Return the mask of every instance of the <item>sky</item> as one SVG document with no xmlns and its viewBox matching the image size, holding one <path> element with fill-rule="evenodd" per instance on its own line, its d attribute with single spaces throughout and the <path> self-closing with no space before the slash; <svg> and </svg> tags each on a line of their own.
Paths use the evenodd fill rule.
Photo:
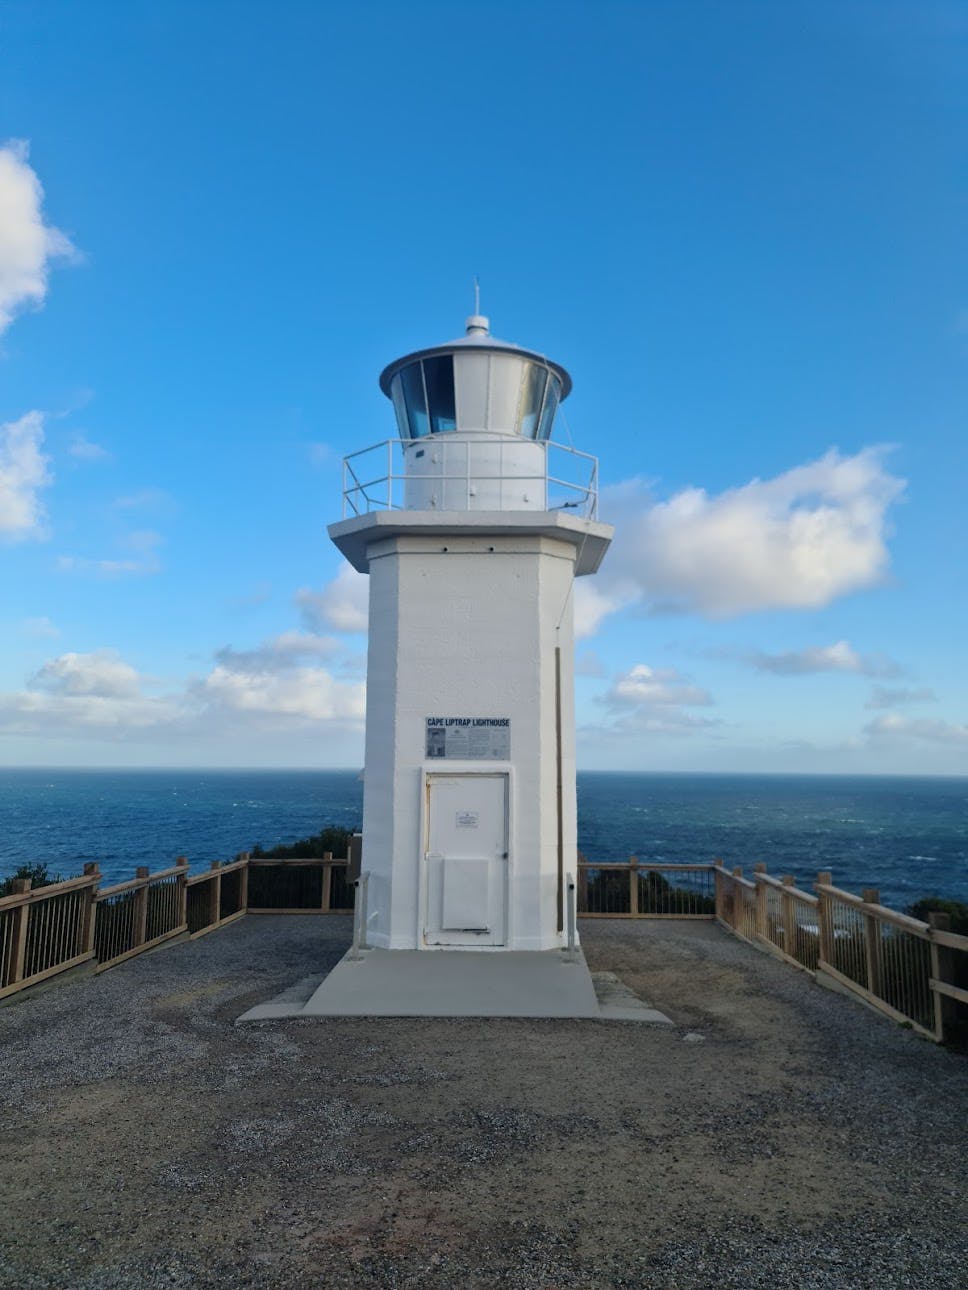
<svg viewBox="0 0 968 1290">
<path fill-rule="evenodd" d="M 554 437 L 600 457 L 601 515 L 617 532 L 599 575 L 576 583 L 578 765 L 586 769 L 968 775 L 966 467 L 968 8 L 964 3 L 686 0 L 627 3 L 198 3 L 5 3 L 0 4 L 0 765 L 360 767 L 365 699 L 366 580 L 343 563 L 325 528 L 341 516 L 341 457 L 397 433 L 376 377 L 394 357 L 461 335 L 477 275 L 494 334 L 549 355 L 575 380 Z"/>
</svg>

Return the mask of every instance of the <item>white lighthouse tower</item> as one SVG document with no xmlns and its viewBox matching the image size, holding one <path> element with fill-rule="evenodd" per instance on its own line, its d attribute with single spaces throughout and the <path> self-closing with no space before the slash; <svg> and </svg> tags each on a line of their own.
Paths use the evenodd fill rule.
<svg viewBox="0 0 968 1290">
<path fill-rule="evenodd" d="M 366 944 L 390 950 L 545 951 L 563 948 L 567 936 L 565 883 L 576 862 L 572 591 L 574 578 L 597 571 L 613 531 L 597 521 L 597 462 L 551 441 L 556 410 L 572 389 L 569 374 L 553 361 L 490 336 L 488 319 L 474 314 L 460 339 L 407 355 L 386 367 L 379 384 L 394 406 L 400 439 L 377 447 L 384 468 L 373 470 L 373 449 L 347 458 L 344 497 L 350 517 L 329 527 L 330 537 L 354 567 L 370 577 L 362 869 L 368 878 Z"/>
</svg>

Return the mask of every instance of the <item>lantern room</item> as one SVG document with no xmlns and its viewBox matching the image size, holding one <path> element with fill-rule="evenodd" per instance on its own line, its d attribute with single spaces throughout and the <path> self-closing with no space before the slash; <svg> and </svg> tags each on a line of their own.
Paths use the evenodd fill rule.
<svg viewBox="0 0 968 1290">
<path fill-rule="evenodd" d="M 404 467 L 403 509 L 435 511 L 547 510 L 556 504 L 549 500 L 547 452 L 558 407 L 571 390 L 571 380 L 566 370 L 541 355 L 490 336 L 488 318 L 476 313 L 467 319 L 465 336 L 451 342 L 412 353 L 390 364 L 380 376 L 380 387 L 392 401 L 396 415 Z"/>
<path fill-rule="evenodd" d="M 393 401 L 401 440 L 454 432 L 480 434 L 515 435 L 527 440 L 545 442 L 550 438 L 557 407 L 572 386 L 567 371 L 541 356 L 490 336 L 488 318 L 476 314 L 467 319 L 465 336 L 448 344 L 413 353 L 390 364 L 380 376 L 381 389 Z"/>
</svg>

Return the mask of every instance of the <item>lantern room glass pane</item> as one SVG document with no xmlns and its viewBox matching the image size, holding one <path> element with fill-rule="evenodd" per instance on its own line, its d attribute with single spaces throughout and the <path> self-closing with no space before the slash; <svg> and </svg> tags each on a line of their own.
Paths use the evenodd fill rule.
<svg viewBox="0 0 968 1290">
<path fill-rule="evenodd" d="M 391 395 L 398 426 L 398 434 L 401 439 L 409 438 L 410 434 L 401 378 L 398 372 L 391 381 Z"/>
<path fill-rule="evenodd" d="M 415 438 L 422 437 L 429 433 L 429 423 L 421 364 L 417 362 L 403 369 L 400 374 L 403 390 L 403 395 L 409 426 L 410 437 Z"/>
<path fill-rule="evenodd" d="M 528 364 L 525 368 L 522 381 L 516 430 L 524 437 L 532 439 L 537 437 L 539 414 L 541 410 L 547 376 L 546 370 L 534 364 Z"/>
<path fill-rule="evenodd" d="M 547 441 L 550 437 L 554 419 L 560 399 L 561 383 L 558 377 L 549 373 L 546 395 L 537 434 L 537 438 L 541 441 Z"/>
<path fill-rule="evenodd" d="M 430 419 L 431 433 L 437 434 L 456 430 L 455 390 L 453 356 L 447 355 L 439 357 L 425 359 L 423 363 L 425 383 Z"/>
</svg>

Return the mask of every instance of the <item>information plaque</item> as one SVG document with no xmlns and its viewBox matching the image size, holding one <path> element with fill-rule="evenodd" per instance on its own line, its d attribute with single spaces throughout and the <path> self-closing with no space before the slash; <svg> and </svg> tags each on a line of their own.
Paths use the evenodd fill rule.
<svg viewBox="0 0 968 1290">
<path fill-rule="evenodd" d="M 426 759 L 495 760 L 508 760 L 510 756 L 510 718 L 480 717 L 431 717 L 426 719 Z"/>
</svg>

